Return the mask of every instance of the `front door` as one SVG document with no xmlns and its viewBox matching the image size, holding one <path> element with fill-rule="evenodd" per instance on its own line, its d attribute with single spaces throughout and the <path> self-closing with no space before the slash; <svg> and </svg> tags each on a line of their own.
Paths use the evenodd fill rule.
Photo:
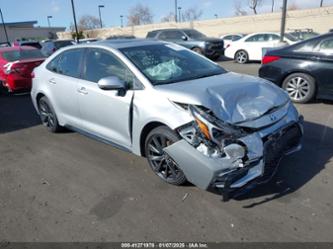
<svg viewBox="0 0 333 249">
<path fill-rule="evenodd" d="M 82 79 L 78 83 L 77 90 L 81 115 L 82 123 L 84 130 L 123 147 L 131 148 L 130 114 L 132 101 L 134 93 L 131 86 L 134 76 L 126 66 L 113 54 L 108 50 L 97 48 L 89 48 L 86 52 L 83 67 Z M 109 76 L 115 76 L 127 83 L 129 88 L 124 95 L 115 90 L 103 90 L 99 88 L 97 83 L 99 80 Z"/>
</svg>

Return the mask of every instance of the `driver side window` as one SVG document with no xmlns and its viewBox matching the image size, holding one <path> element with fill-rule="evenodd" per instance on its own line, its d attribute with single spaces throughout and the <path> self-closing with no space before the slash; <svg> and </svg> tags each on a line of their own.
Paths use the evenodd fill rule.
<svg viewBox="0 0 333 249">
<path fill-rule="evenodd" d="M 133 74 L 128 68 L 127 66 L 122 63 L 119 59 L 110 52 L 106 50 L 97 48 L 91 48 L 93 49 L 88 49 L 85 58 L 83 69 L 83 79 L 93 82 L 97 83 L 101 79 L 110 76 L 116 76 L 121 80 L 127 83 L 129 89 L 133 89 L 133 85 L 135 76 Z"/>
</svg>

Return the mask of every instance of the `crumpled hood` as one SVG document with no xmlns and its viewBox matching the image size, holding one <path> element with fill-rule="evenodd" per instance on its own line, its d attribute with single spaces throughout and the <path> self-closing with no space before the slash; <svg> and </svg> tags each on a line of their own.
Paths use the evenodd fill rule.
<svg viewBox="0 0 333 249">
<path fill-rule="evenodd" d="M 227 73 L 215 76 L 178 83 L 157 86 L 154 88 L 163 94 L 172 101 L 186 104 L 201 105 L 211 110 L 217 117 L 225 122 L 232 124 L 240 123 L 258 118 L 268 112 L 273 108 L 281 106 L 287 103 L 289 99 L 288 95 L 281 89 L 272 83 L 256 77 L 229 72 Z"/>
</svg>

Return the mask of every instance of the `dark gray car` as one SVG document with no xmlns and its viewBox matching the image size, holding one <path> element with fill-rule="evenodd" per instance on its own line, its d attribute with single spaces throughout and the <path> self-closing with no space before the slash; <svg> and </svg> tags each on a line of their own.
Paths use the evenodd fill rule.
<svg viewBox="0 0 333 249">
<path fill-rule="evenodd" d="M 146 38 L 157 39 L 176 43 L 187 48 L 192 50 L 200 54 L 202 54 L 211 59 L 215 60 L 219 58 L 220 56 L 224 54 L 224 43 L 222 39 L 214 38 L 210 38 L 198 31 L 194 29 L 164 29 L 160 30 L 149 31 Z"/>
<path fill-rule="evenodd" d="M 69 46 L 74 44 L 73 40 L 48 40 L 43 43 L 42 46 L 41 50 L 44 55 L 48 57 L 49 56 L 55 52 L 57 50 L 63 47 Z"/>
</svg>

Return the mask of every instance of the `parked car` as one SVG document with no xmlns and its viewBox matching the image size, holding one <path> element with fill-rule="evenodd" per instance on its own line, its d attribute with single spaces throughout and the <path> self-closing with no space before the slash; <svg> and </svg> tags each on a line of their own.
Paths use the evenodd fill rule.
<svg viewBox="0 0 333 249">
<path fill-rule="evenodd" d="M 114 35 L 110 36 L 106 38 L 107 40 L 122 39 L 135 39 L 137 38 L 133 35 Z"/>
<path fill-rule="evenodd" d="M 270 48 L 278 46 L 280 42 L 280 34 L 272 32 L 266 32 L 264 33 L 258 33 L 250 34 L 231 44 L 225 51 L 225 55 L 227 58 L 234 59 L 238 63 L 242 64 L 246 63 L 250 61 L 261 61 L 263 54 L 262 52 L 264 48 Z M 286 34 L 284 41 L 288 44 L 292 44 L 298 41 L 290 35 Z"/>
<path fill-rule="evenodd" d="M 297 44 L 280 49 L 271 51 L 268 52 L 263 59 L 261 67 L 259 71 L 259 76 L 273 82 L 287 91 L 292 101 L 299 103 L 305 103 L 310 101 L 315 97 L 327 99 L 333 99 L 333 33 L 327 33 L 327 34 L 310 39 Z"/>
<path fill-rule="evenodd" d="M 63 47 L 69 46 L 74 44 L 74 41 L 72 40 L 47 40 L 49 41 L 45 41 L 42 45 L 42 50 L 41 48 L 42 53 L 46 56 L 49 56 L 59 49 Z"/>
<path fill-rule="evenodd" d="M 196 30 L 192 29 L 164 29 L 160 30 L 155 30 L 148 33 L 146 38 L 152 38 L 170 42 L 172 42 L 185 47 L 214 60 L 218 59 L 224 52 L 224 45 L 223 40 L 214 38 L 209 38 L 205 35 Z"/>
<path fill-rule="evenodd" d="M 83 39 L 79 39 L 79 43 L 89 43 L 98 41 L 101 39 L 95 38 L 85 38 Z M 76 42 L 73 41 L 73 43 L 77 44 L 76 43 Z"/>
<path fill-rule="evenodd" d="M 288 33 L 293 36 L 298 40 L 304 40 L 315 37 L 319 35 L 319 33 L 314 32 L 313 29 L 296 29 L 291 32 Z"/>
<path fill-rule="evenodd" d="M 63 127 L 67 127 L 141 156 L 146 157 L 152 169 L 160 178 L 169 183 L 179 185 L 188 180 L 202 189 L 214 188 L 221 189 L 226 200 L 235 191 L 241 191 L 245 186 L 268 181 L 275 172 L 282 157 L 299 149 L 302 132 L 301 118 L 285 92 L 275 85 L 260 78 L 228 72 L 215 63 L 177 44 L 146 40 L 136 40 L 104 41 L 65 48 L 50 57 L 34 71 L 33 87 L 31 93 L 32 101 L 44 124 L 51 132 L 58 132 Z"/>
<path fill-rule="evenodd" d="M 221 38 L 224 42 L 224 47 L 225 49 L 231 45 L 231 43 L 232 43 L 239 40 L 245 36 L 247 35 L 244 34 L 228 34 L 220 36 L 220 40 Z"/>
<path fill-rule="evenodd" d="M 39 49 L 43 48 L 42 47 L 42 46 L 39 41 L 16 41 L 11 44 L 15 47 L 20 46 L 28 46 L 33 47 Z"/>
<path fill-rule="evenodd" d="M 34 68 L 42 63 L 45 59 L 40 50 L 30 47 L 7 47 L 3 48 L 0 48 L 0 85 L 10 92 L 14 92 L 24 90 L 30 90 L 31 86 L 31 74 Z"/>
<path fill-rule="evenodd" d="M 5 42 L 0 42 L 0 48 L 4 47 L 8 47 L 11 45 L 9 43 Z"/>
</svg>

